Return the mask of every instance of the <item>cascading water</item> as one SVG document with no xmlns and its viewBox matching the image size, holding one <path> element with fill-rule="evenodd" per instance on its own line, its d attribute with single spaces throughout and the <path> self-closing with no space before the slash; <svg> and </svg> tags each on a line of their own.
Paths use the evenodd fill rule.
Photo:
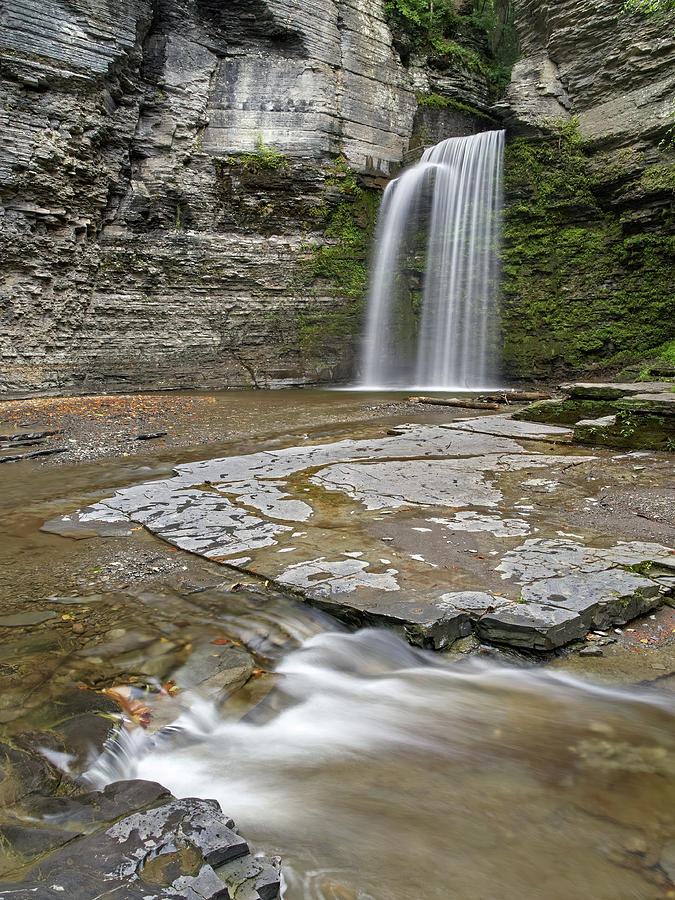
<svg viewBox="0 0 675 900">
<path fill-rule="evenodd" d="M 121 735 L 116 746 L 88 772 L 88 781 L 100 787 L 116 779 L 138 776 L 159 781 L 179 796 L 214 797 L 261 851 L 282 855 L 286 883 L 285 900 L 475 900 L 566 900 L 586 896 L 598 900 L 662 900 L 669 895 L 655 861 L 668 858 L 675 827 L 675 725 L 672 694 L 656 685 L 644 690 L 587 683 L 555 669 L 508 665 L 481 655 L 452 662 L 438 654 L 416 649 L 388 631 L 369 629 L 354 633 L 318 632 L 278 661 L 274 690 L 243 719 L 221 717 L 212 705 L 180 694 L 156 703 L 182 705 L 183 713 L 172 725 L 153 735 L 138 729 Z M 321 626 L 295 616 L 283 630 L 303 633 Z"/>
<path fill-rule="evenodd" d="M 425 151 L 420 162 L 389 184 L 383 198 L 377 230 L 361 365 L 361 382 L 365 387 L 485 388 L 497 382 L 497 296 L 498 254 L 501 234 L 503 131 L 491 131 L 472 136 L 448 139 Z"/>
</svg>

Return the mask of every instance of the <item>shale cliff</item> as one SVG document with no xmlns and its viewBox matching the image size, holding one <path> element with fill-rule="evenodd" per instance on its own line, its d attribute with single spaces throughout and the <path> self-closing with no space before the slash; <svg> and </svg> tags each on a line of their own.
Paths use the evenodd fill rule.
<svg viewBox="0 0 675 900">
<path fill-rule="evenodd" d="M 654 343 L 667 310 L 666 254 L 672 243 L 672 172 L 657 145 L 665 136 L 675 88 L 675 56 L 671 29 L 643 19 L 617 20 L 618 0 L 516 0 L 522 54 L 505 97 L 507 78 L 491 40 L 469 2 L 458 2 L 454 39 L 427 47 L 377 0 L 14 0 L 0 5 L 0 224 L 0 395 L 149 388 L 308 383 L 347 378 L 352 370 L 373 225 L 382 186 L 418 146 L 506 123 L 513 139 L 509 153 L 505 328 L 508 369 L 516 375 L 544 374 L 611 356 L 628 345 Z M 594 337 L 590 349 L 577 336 L 588 315 Z M 579 200 L 579 178 L 587 187 Z"/>
<path fill-rule="evenodd" d="M 549 376 L 636 363 L 675 335 L 675 13 L 656 17 L 623 14 L 621 0 L 517 0 L 516 9 L 522 56 L 514 66 L 509 89 L 499 105 L 511 140 L 506 155 L 506 209 L 503 323 L 506 373 L 518 376 Z"/>
<path fill-rule="evenodd" d="M 434 91 L 421 65 L 404 66 L 393 43 L 381 0 L 229 0 L 5 0 L 0 11 L 3 102 L 0 145 L 2 370 L 0 388 L 6 394 L 133 388 L 298 383 L 345 377 L 351 365 L 368 250 L 381 186 L 400 162 L 417 126 L 418 144 L 428 134 L 415 124 L 418 94 Z M 441 135 L 480 129 L 479 120 L 460 104 L 425 110 L 426 129 Z M 490 105 L 485 79 L 472 77 L 460 99 Z"/>
</svg>

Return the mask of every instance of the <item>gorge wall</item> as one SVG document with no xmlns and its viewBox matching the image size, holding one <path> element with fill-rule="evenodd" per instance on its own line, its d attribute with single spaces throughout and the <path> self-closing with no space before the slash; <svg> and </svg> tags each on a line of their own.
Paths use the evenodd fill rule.
<svg viewBox="0 0 675 900">
<path fill-rule="evenodd" d="M 624 345 L 653 343 L 667 307 L 666 254 L 672 243 L 672 169 L 657 145 L 665 134 L 675 86 L 673 36 L 653 22 L 612 20 L 619 0 L 516 0 L 522 54 L 505 97 L 498 103 L 502 73 L 466 2 L 460 3 L 456 38 L 440 52 L 420 47 L 385 12 L 384 0 L 107 0 L 5 0 L 0 10 L 0 75 L 3 97 L 0 113 L 0 396 L 123 389 L 273 385 L 346 379 L 351 371 L 366 280 L 367 256 L 381 188 L 420 145 L 506 123 L 513 140 L 509 151 L 505 326 L 508 369 L 513 375 L 538 375 L 614 356 Z M 578 337 L 581 325 L 594 333 L 589 347 Z"/>
<path fill-rule="evenodd" d="M 132 388 L 300 383 L 346 377 L 351 363 L 366 275 L 366 258 L 380 190 L 408 148 L 415 126 L 418 92 L 430 93 L 429 74 L 419 66 L 403 67 L 386 22 L 383 3 L 366 0 L 230 0 L 5 0 L 0 12 L 3 101 L 0 144 L 2 373 L 1 390 L 8 394 Z M 479 130 L 476 118 L 461 106 L 428 109 L 425 122 L 441 134 Z M 474 77 L 459 98 L 486 106 L 492 101 L 484 79 Z"/>
<path fill-rule="evenodd" d="M 516 8 L 522 55 L 514 66 L 509 90 L 499 105 L 511 137 L 506 156 L 507 192 L 504 267 L 504 361 L 507 374 L 523 377 L 562 376 L 635 362 L 675 335 L 675 16 L 622 15 L 620 0 L 519 0 Z"/>
</svg>

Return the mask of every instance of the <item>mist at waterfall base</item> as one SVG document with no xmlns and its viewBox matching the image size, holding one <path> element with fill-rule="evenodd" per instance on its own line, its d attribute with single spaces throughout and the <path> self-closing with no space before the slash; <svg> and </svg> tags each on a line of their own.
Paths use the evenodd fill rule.
<svg viewBox="0 0 675 900">
<path fill-rule="evenodd" d="M 359 385 L 370 389 L 409 388 L 474 390 L 495 387 L 499 379 L 498 306 L 499 253 L 502 227 L 502 178 L 504 131 L 491 131 L 471 136 L 448 139 L 425 151 L 420 161 L 388 185 L 383 196 L 376 234 L 358 379 Z"/>
<path fill-rule="evenodd" d="M 151 737 L 138 729 L 125 738 L 127 744 L 89 773 L 94 784 L 134 776 L 161 782 L 179 796 L 214 797 L 256 849 L 283 857 L 286 900 L 424 900 L 453 897 L 457 900 L 568 900 L 573 897 L 613 900 L 665 898 L 654 866 L 662 846 L 675 837 L 675 713 L 672 693 L 595 685 L 539 667 L 514 666 L 473 656 L 456 663 L 411 647 L 389 631 L 317 632 L 279 661 L 273 693 L 241 721 L 224 721 L 206 700 L 194 700 L 173 726 Z M 649 859 L 634 855 L 645 844 Z"/>
</svg>

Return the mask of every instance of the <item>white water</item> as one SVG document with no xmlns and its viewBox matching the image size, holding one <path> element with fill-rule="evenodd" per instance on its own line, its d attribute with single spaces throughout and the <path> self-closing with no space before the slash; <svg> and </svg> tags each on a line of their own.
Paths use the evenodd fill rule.
<svg viewBox="0 0 675 900">
<path fill-rule="evenodd" d="M 498 257 L 501 234 L 503 131 L 492 131 L 472 136 L 448 139 L 425 151 L 421 161 L 389 184 L 384 195 L 378 222 L 362 353 L 360 382 L 366 387 L 414 386 L 429 389 L 480 389 L 496 385 L 498 374 L 497 329 L 498 301 Z M 421 311 L 414 311 L 410 290 L 420 278 L 423 264 Z"/>
<path fill-rule="evenodd" d="M 627 848 L 645 838 L 653 861 L 673 836 L 675 805 L 675 724 L 672 694 L 599 686 L 541 668 L 517 667 L 474 658 L 451 664 L 382 630 L 316 634 L 280 662 L 277 689 L 244 721 L 223 721 L 206 702 L 197 702 L 170 728 L 151 738 L 137 729 L 119 749 L 114 767 L 104 759 L 90 774 L 96 784 L 133 775 L 159 781 L 180 796 L 214 797 L 256 848 L 283 856 L 288 900 L 410 900 L 453 897 L 457 900 L 568 900 L 572 897 L 615 900 L 663 898 L 657 879 L 649 880 Z"/>
</svg>

